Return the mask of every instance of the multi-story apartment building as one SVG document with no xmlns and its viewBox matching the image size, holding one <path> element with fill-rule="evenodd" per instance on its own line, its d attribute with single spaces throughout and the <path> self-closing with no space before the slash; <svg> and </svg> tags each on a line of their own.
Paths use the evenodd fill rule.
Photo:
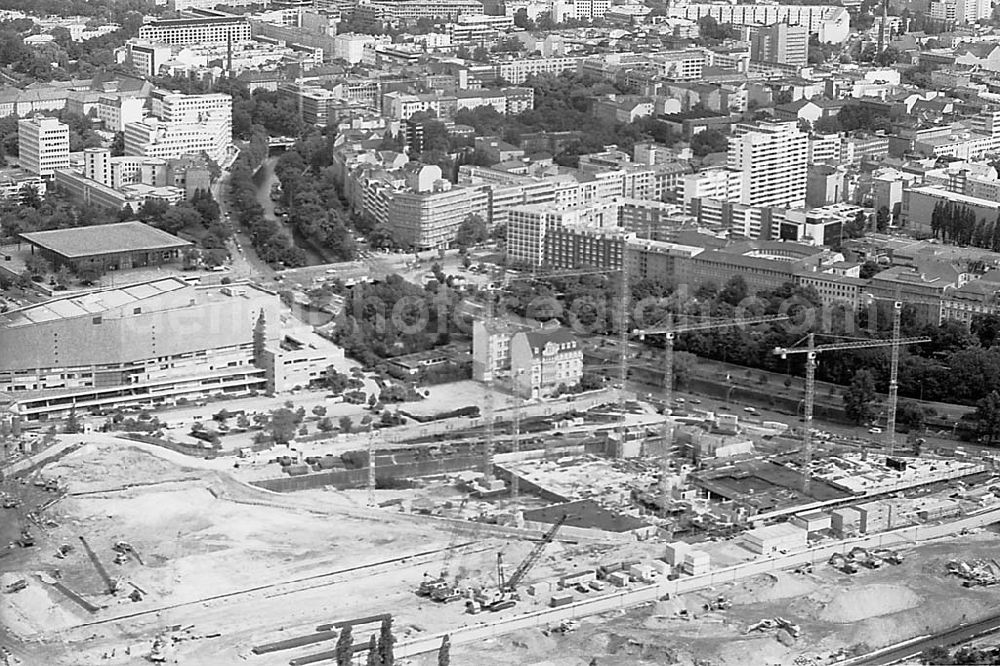
<svg viewBox="0 0 1000 666">
<path fill-rule="evenodd" d="M 556 22 L 563 22 L 570 20 L 592 21 L 596 19 L 602 19 L 608 11 L 611 5 L 610 0 L 552 0 L 551 15 Z"/>
<path fill-rule="evenodd" d="M 806 198 L 808 155 L 808 135 L 800 130 L 795 122 L 761 122 L 751 125 L 738 125 L 734 130 L 734 135 L 730 140 L 727 167 L 741 173 L 739 203 L 752 206 L 773 206 L 800 207 L 805 205 Z"/>
<path fill-rule="evenodd" d="M 706 169 L 693 174 L 684 175 L 681 180 L 681 199 L 685 209 L 689 209 L 692 201 L 696 199 L 705 198 L 727 201 L 738 200 L 740 196 L 743 179 L 742 172 L 731 168 L 717 167 L 719 168 Z"/>
<path fill-rule="evenodd" d="M 969 327 L 977 317 L 1000 314 L 1000 271 L 995 269 L 987 272 L 978 279 L 970 281 L 959 287 L 947 290 L 943 296 L 941 303 L 941 322 L 952 321 L 958 321 Z"/>
<path fill-rule="evenodd" d="M 567 329 L 561 327 L 549 328 L 516 333 L 511 340 L 511 372 L 513 383 L 524 397 L 539 398 L 551 395 L 558 387 L 569 388 L 579 384 L 583 374 L 583 350 L 575 336 Z"/>
<path fill-rule="evenodd" d="M 173 50 L 169 44 L 138 39 L 133 38 L 127 41 L 124 48 L 124 59 L 132 65 L 136 71 L 146 76 L 155 76 L 159 74 L 161 66 L 173 57 Z"/>
<path fill-rule="evenodd" d="M 217 45 L 238 44 L 249 42 L 252 38 L 251 23 L 246 17 L 224 14 L 220 12 L 204 12 L 209 15 L 193 18 L 167 19 L 154 18 L 148 21 L 139 28 L 138 37 L 141 41 L 174 45 L 212 44 Z"/>
<path fill-rule="evenodd" d="M 226 94 L 188 95 L 158 92 L 151 97 L 153 118 L 125 125 L 125 155 L 165 158 L 176 158 L 186 154 L 204 152 L 214 161 L 221 163 L 226 160 L 232 141 L 232 99 Z"/>
<path fill-rule="evenodd" d="M 932 0 L 929 5 L 930 15 L 933 19 L 950 23 L 957 23 L 962 24 L 975 23 L 981 19 L 990 17 L 992 10 L 992 3 L 988 0 Z"/>
<path fill-rule="evenodd" d="M 496 43 L 502 35 L 513 28 L 513 17 L 509 16 L 477 15 L 464 15 L 458 17 L 458 21 L 446 24 L 446 34 L 450 37 L 452 45 L 461 46 L 488 46 Z"/>
<path fill-rule="evenodd" d="M 57 169 L 66 169 L 69 165 L 69 127 L 55 118 L 42 116 L 18 120 L 18 137 L 19 159 L 21 167 L 33 174 L 48 178 L 52 176 Z"/>
<path fill-rule="evenodd" d="M 840 6 L 811 5 L 763 4 L 729 4 L 682 3 L 672 5 L 668 10 L 668 16 L 674 18 L 683 18 L 695 21 L 704 16 L 713 16 L 720 24 L 751 25 L 772 25 L 776 23 L 785 23 L 807 27 L 810 34 L 815 34 L 821 42 L 840 43 L 844 42 L 850 34 L 850 17 L 846 9 Z"/>
<path fill-rule="evenodd" d="M 141 121 L 145 113 L 145 99 L 138 97 L 119 96 L 103 96 L 99 98 L 97 106 L 97 117 L 108 131 L 118 132 L 123 131 L 126 124 Z"/>
<path fill-rule="evenodd" d="M 494 89 L 460 90 L 452 94 L 427 93 L 423 94 L 413 94 L 396 91 L 386 93 L 383 97 L 383 114 L 395 120 L 407 120 L 417 113 L 428 113 L 443 120 L 451 120 L 457 111 L 489 106 L 502 114 L 516 114 L 534 108 L 534 92 L 532 88 L 514 87 Z"/>
<path fill-rule="evenodd" d="M 376 23 L 406 24 L 415 22 L 421 18 L 438 19 L 455 22 L 462 15 L 482 15 L 484 11 L 482 3 L 474 0 L 367 0 L 355 6 L 355 15 L 363 20 Z"/>
<path fill-rule="evenodd" d="M 617 228 L 617 203 L 608 203 L 572 208 L 563 208 L 557 204 L 539 204 L 518 206 L 511 208 L 508 215 L 507 234 L 507 253 L 509 261 L 515 264 L 536 267 L 546 265 L 546 236 L 554 229 L 570 226 L 578 227 L 587 226 L 594 228 Z"/>
<path fill-rule="evenodd" d="M 751 59 L 758 62 L 773 63 L 803 67 L 808 63 L 808 46 L 809 36 L 807 28 L 801 25 L 791 25 L 787 23 L 775 23 L 758 29 L 751 42 Z"/>
<path fill-rule="evenodd" d="M 518 58 L 497 62 L 492 65 L 496 80 L 502 80 L 514 85 L 519 85 L 525 82 L 528 77 L 541 74 L 558 74 L 569 71 L 577 71 L 582 58 L 578 56 L 574 57 L 568 56 L 564 57 L 534 58 Z"/>
</svg>

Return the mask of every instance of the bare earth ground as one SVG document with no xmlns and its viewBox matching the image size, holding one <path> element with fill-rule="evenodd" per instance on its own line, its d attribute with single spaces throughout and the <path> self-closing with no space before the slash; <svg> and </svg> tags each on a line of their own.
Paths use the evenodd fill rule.
<svg viewBox="0 0 1000 666">
<path fill-rule="evenodd" d="M 15 594 L 0 594 L 0 639 L 24 665 L 140 664 L 156 635 L 173 624 L 183 627 L 175 651 L 179 663 L 212 666 L 231 664 L 286 664 L 290 658 L 332 649 L 330 642 L 259 657 L 249 653 L 253 645 L 310 633 L 321 623 L 386 612 L 393 613 L 397 639 L 446 630 L 495 616 L 466 616 L 458 602 L 439 606 L 412 594 L 425 573 L 437 575 L 445 561 L 439 550 L 453 541 L 450 530 L 428 518 L 365 508 L 365 491 L 317 491 L 279 496 L 237 483 L 216 465 L 147 446 L 101 441 L 87 446 L 42 470 L 46 476 L 61 476 L 74 493 L 45 513 L 59 524 L 40 535 L 38 546 L 0 559 L 0 585 L 25 577 L 30 587 Z M 578 631 L 565 636 L 528 630 L 497 640 L 452 648 L 452 664 L 588 664 L 595 656 L 601 664 L 693 664 L 696 658 L 717 665 L 789 664 L 799 655 L 827 657 L 840 648 L 863 645 L 873 648 L 995 612 L 1000 588 L 964 588 L 944 571 L 951 558 L 991 557 L 1000 543 L 996 534 L 984 532 L 912 548 L 903 564 L 849 576 L 819 564 L 813 574 L 778 574 L 584 621 Z M 526 583 L 593 566 L 600 562 L 661 555 L 662 545 L 649 541 L 617 547 L 552 544 Z M 501 551 L 511 571 L 534 544 L 498 538 L 484 532 L 458 535 L 455 542 L 478 541 L 452 558 L 449 571 L 470 582 L 494 583 L 496 552 Z M 134 584 L 147 593 L 141 602 L 109 594 L 77 538 L 85 535 L 113 578 L 120 579 L 127 595 Z M 802 638 L 782 644 L 774 630 L 747 635 L 749 624 L 779 615 L 802 626 Z M 54 577 L 103 609 L 89 614 L 49 584 Z M 131 543 L 144 560 L 115 564 L 111 547 L 117 539 Z M 703 612 L 703 601 L 721 593 L 735 601 L 734 608 L 723 612 Z M 548 600 L 524 595 L 523 602 L 503 615 L 541 609 Z M 66 560 L 53 556 L 60 543 L 75 546 Z M 356 640 L 365 640 L 372 624 L 356 630 Z M 684 606 L 695 619 L 681 620 L 676 612 Z M 393 491 L 379 491 L 379 501 L 393 496 Z M 432 654 L 415 662 L 436 664 Z"/>
<path fill-rule="evenodd" d="M 281 496 L 237 483 L 215 464 L 146 445 L 110 441 L 104 437 L 46 466 L 41 474 L 67 482 L 71 495 L 45 512 L 59 527 L 36 532 L 39 544 L 0 560 L 0 584 L 26 578 L 30 587 L 15 594 L 0 594 L 0 626 L 16 639 L 0 636 L 26 664 L 130 664 L 149 651 L 153 638 L 167 626 L 180 625 L 194 638 L 178 645 L 178 656 L 184 664 L 285 663 L 292 657 L 333 648 L 325 643 L 262 658 L 250 655 L 251 646 L 313 632 L 320 623 L 386 612 L 393 613 L 397 638 L 445 630 L 480 619 L 465 615 L 461 603 L 438 606 L 413 594 L 425 574 L 438 575 L 445 559 L 439 551 L 454 541 L 450 529 L 427 518 L 365 508 L 366 492 L 315 491 Z M 495 584 L 496 552 L 502 552 L 510 570 L 527 555 L 534 543 L 472 533 L 455 536 L 454 543 L 479 542 L 457 553 L 450 563 L 450 572 L 472 583 Z M 589 566 L 591 548 L 551 545 L 531 578 L 537 579 Z M 84 535 L 112 577 L 120 581 L 124 592 L 112 597 L 78 540 Z M 50 584 L 55 578 L 102 609 L 89 614 Z M 116 564 L 111 546 L 119 540 L 132 544 L 143 560 Z M 529 598 L 509 613 L 537 610 L 548 600 Z M 54 557 L 60 543 L 75 547 L 65 560 Z M 146 593 L 142 602 L 128 600 L 133 584 Z M 378 501 L 410 492 L 379 491 Z M 639 545 L 630 545 L 614 557 L 629 557 Z M 654 552 L 640 547 L 639 557 Z"/>
<path fill-rule="evenodd" d="M 829 663 L 829 656 L 842 648 L 872 649 L 920 635 L 938 632 L 964 621 L 972 621 L 996 612 L 1000 597 L 998 588 L 962 588 L 959 579 L 947 575 L 945 565 L 950 558 L 990 558 L 996 554 L 1000 538 L 990 531 L 953 540 L 924 544 L 909 551 L 903 564 L 873 571 L 865 569 L 852 576 L 821 564 L 811 574 L 780 573 L 640 607 L 630 611 L 585 619 L 578 630 L 566 635 L 529 630 L 474 646 L 457 646 L 452 649 L 452 664 L 588 665 L 595 656 L 598 664 L 696 664 L 696 660 L 718 666 L 791 665 L 798 655 L 821 658 L 814 663 Z M 750 624 L 778 615 L 801 626 L 802 636 L 787 646 L 779 641 L 775 629 L 747 634 Z M 730 611 L 705 612 L 704 602 L 721 594 L 734 601 Z M 683 607 L 696 617 L 688 622 L 676 613 Z M 430 655 L 418 661 L 421 666 L 435 664 Z"/>
</svg>

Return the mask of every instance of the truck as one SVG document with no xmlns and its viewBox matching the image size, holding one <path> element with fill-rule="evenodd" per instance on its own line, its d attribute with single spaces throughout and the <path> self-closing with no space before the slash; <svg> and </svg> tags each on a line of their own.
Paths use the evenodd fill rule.
<svg viewBox="0 0 1000 666">
<path fill-rule="evenodd" d="M 13 582 L 6 586 L 5 591 L 7 593 L 15 593 L 26 588 L 28 584 L 27 580 L 23 579 L 20 579 Z"/>
</svg>

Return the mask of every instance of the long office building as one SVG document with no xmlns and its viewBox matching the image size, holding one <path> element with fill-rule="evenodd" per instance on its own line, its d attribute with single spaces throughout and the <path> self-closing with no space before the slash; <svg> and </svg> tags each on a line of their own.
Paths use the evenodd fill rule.
<svg viewBox="0 0 1000 666">
<path fill-rule="evenodd" d="M 214 45 L 241 44 L 252 39 L 251 24 L 247 18 L 233 15 L 211 15 L 197 18 L 163 19 L 154 19 L 143 24 L 139 29 L 138 38 L 143 41 L 185 46 L 192 45 Z"/>
<path fill-rule="evenodd" d="M 712 16 L 721 24 L 729 23 L 739 25 L 772 25 L 776 23 L 785 23 L 804 26 L 822 42 L 843 43 L 850 34 L 850 18 L 847 10 L 841 6 L 816 5 L 758 4 L 730 4 L 686 3 L 673 5 L 667 9 L 669 18 L 681 18 L 696 21 L 704 16 Z"/>
</svg>

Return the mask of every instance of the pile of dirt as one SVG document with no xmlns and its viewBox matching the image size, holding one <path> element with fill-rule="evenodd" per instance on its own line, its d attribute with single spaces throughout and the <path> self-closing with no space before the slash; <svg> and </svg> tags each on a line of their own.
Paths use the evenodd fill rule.
<svg viewBox="0 0 1000 666">
<path fill-rule="evenodd" d="M 510 635 L 510 641 L 514 648 L 527 651 L 533 655 L 540 655 L 551 654 L 555 649 L 556 645 L 556 641 L 536 630 L 524 630 Z"/>
<path fill-rule="evenodd" d="M 66 481 L 72 493 L 115 488 L 136 484 L 140 485 L 187 479 L 197 476 L 197 471 L 171 462 L 133 446 L 104 443 L 88 443 L 52 464 L 45 466 L 41 474 L 47 478 L 58 478 Z"/>
<path fill-rule="evenodd" d="M 814 591 L 816 587 L 814 581 L 804 576 L 782 572 L 754 578 L 733 591 L 730 598 L 736 604 L 746 604 L 766 602 L 806 596 Z"/>
<path fill-rule="evenodd" d="M 844 589 L 835 594 L 819 614 L 819 619 L 834 623 L 847 624 L 882 615 L 887 615 L 916 607 L 921 603 L 922 598 L 906 586 L 886 584 L 874 584 L 866 586 Z"/>
</svg>

